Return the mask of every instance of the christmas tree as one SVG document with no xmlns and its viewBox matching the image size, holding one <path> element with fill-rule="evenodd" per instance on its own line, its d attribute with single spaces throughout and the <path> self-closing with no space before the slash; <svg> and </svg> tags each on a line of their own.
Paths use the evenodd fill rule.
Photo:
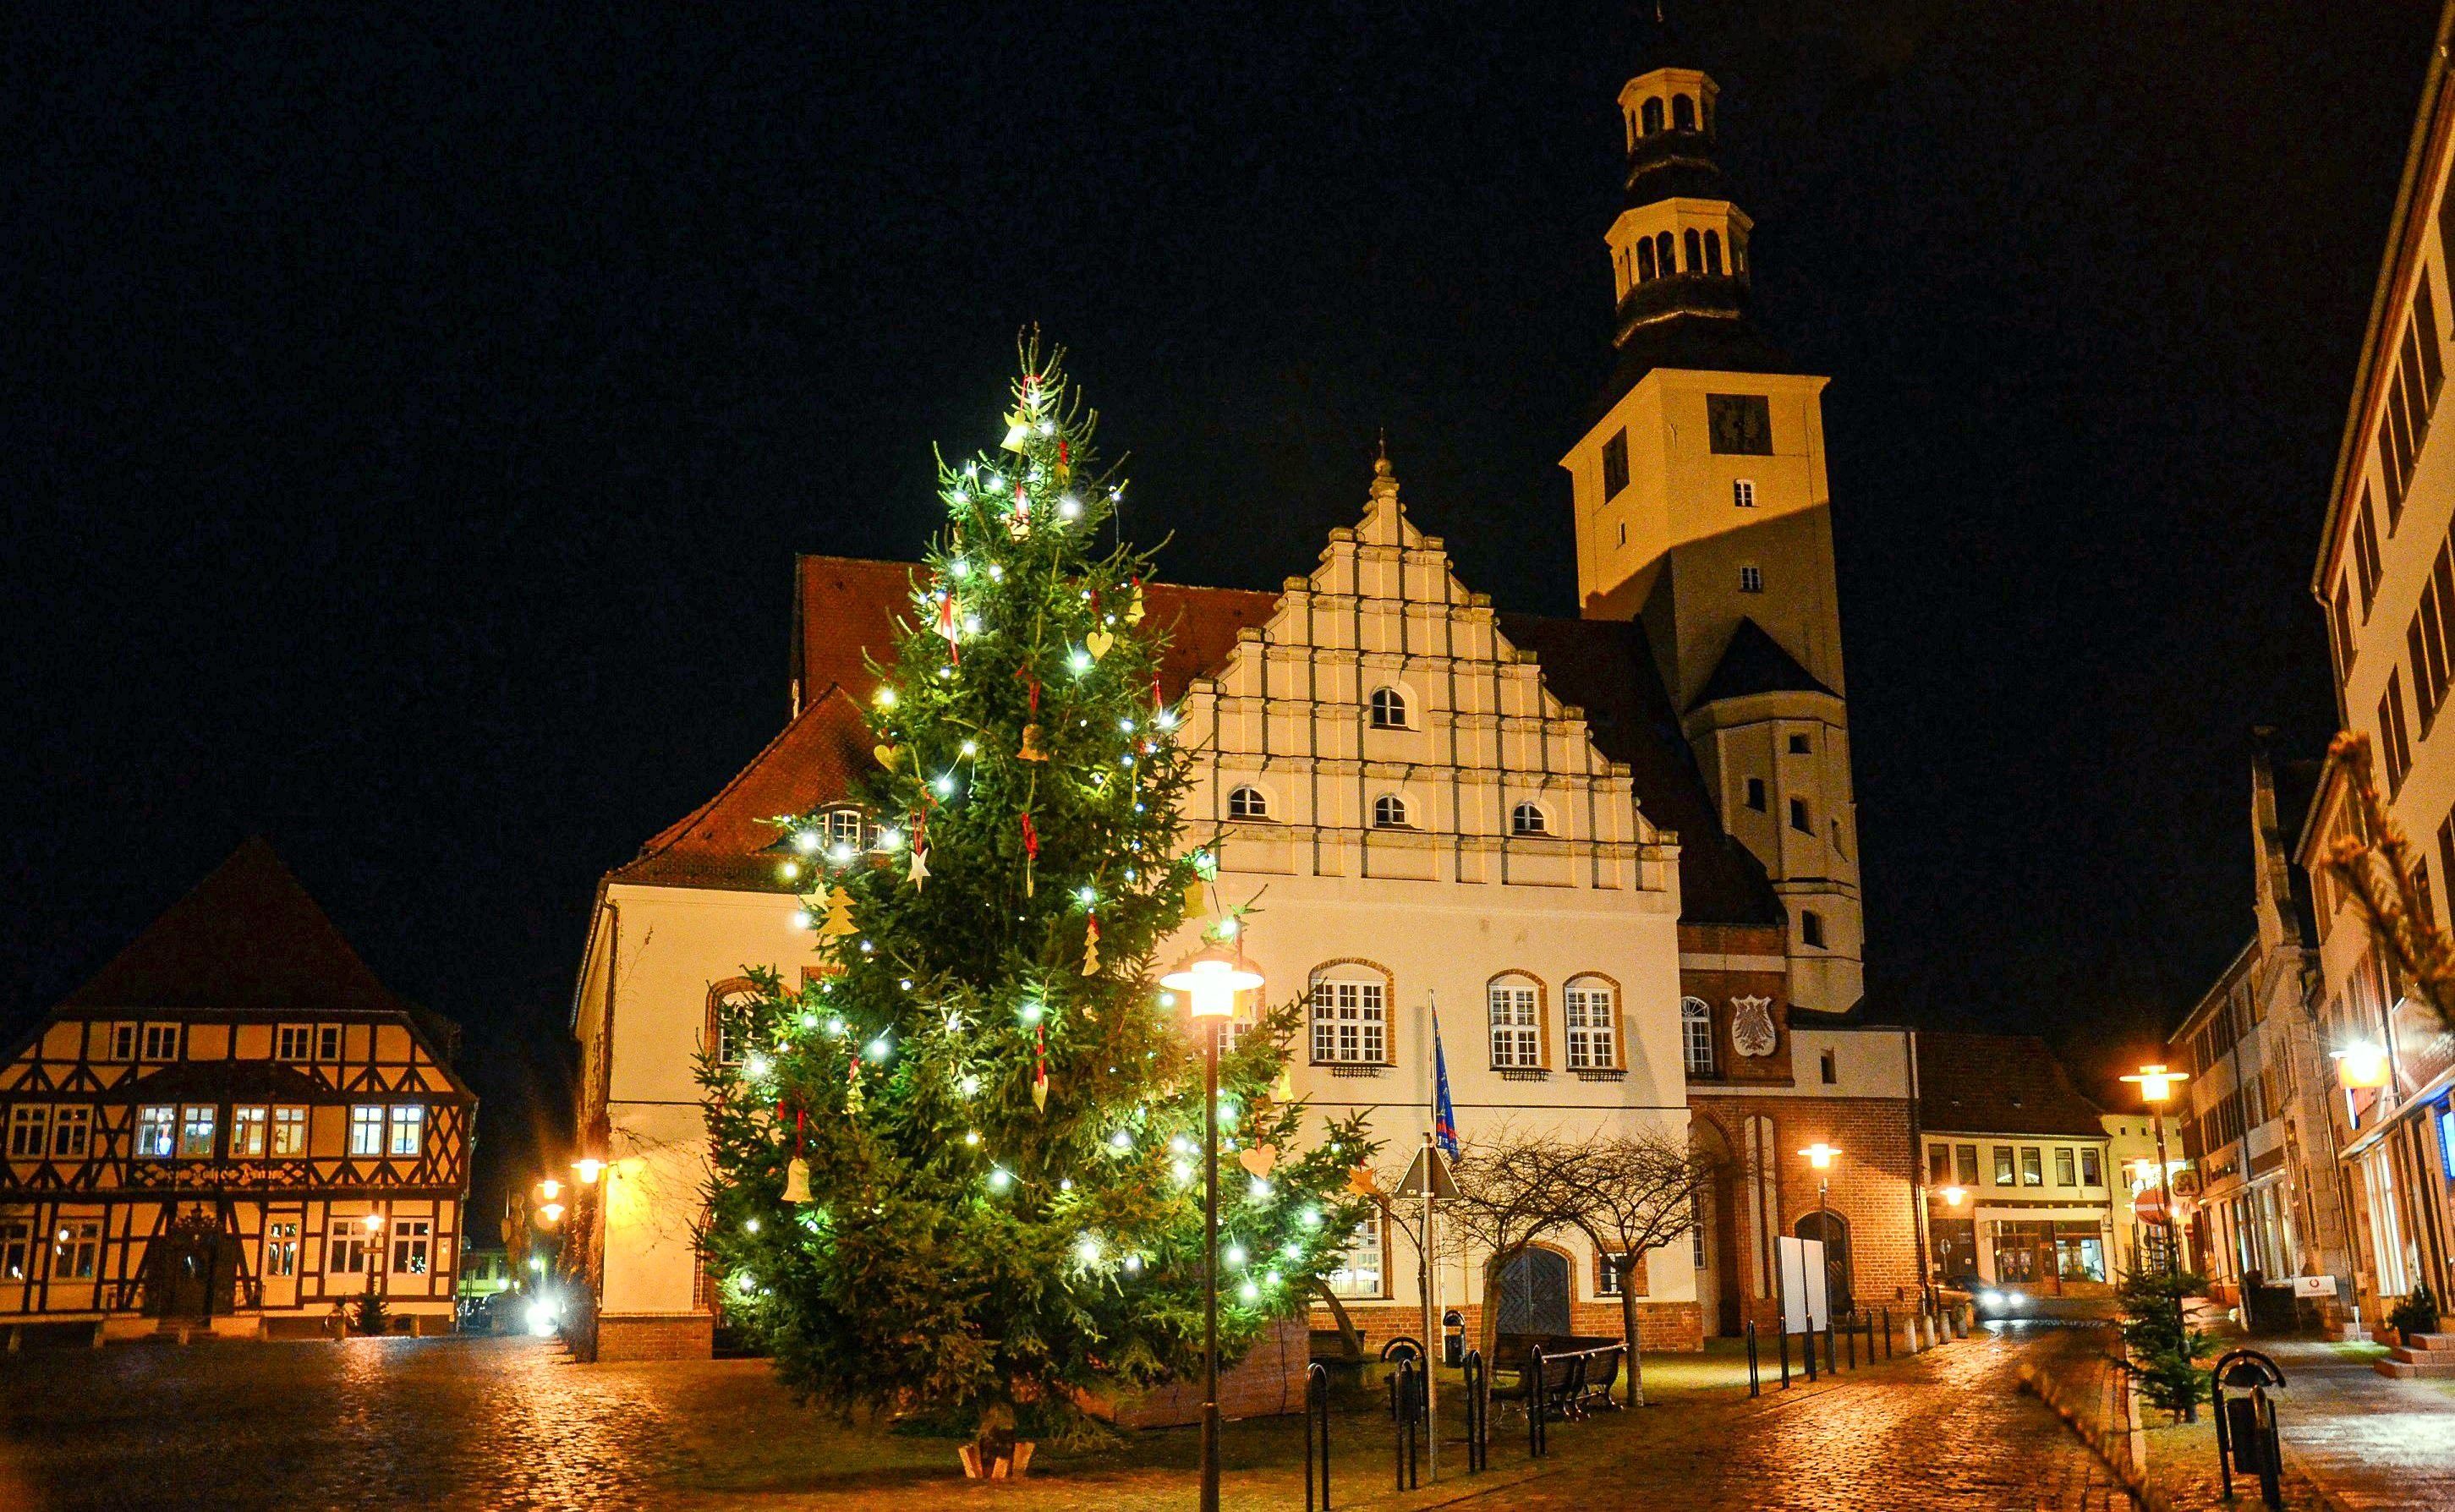
<svg viewBox="0 0 2455 1512">
<path fill-rule="evenodd" d="M 1216 898 L 1211 856 L 1184 834 L 1187 760 L 1158 678 L 1164 636 L 1145 614 L 1149 557 L 1100 540 L 1125 488 L 1091 454 L 1096 415 L 1029 339 L 998 449 L 938 472 L 949 521 L 913 577 L 910 617 L 870 699 L 876 767 L 859 796 L 875 826 L 857 845 L 809 815 L 786 823 L 780 866 L 798 885 L 822 967 L 797 985 L 762 977 L 762 995 L 728 1031 L 753 1047 L 733 1067 L 703 1060 L 714 1178 L 706 1246 L 728 1315 L 764 1339 L 786 1383 L 824 1405 L 911 1415 L 979 1434 L 985 1453 L 1016 1433 L 1079 1436 L 1101 1401 L 1200 1370 L 1204 1295 L 1201 1043 L 1213 1025 L 1158 984 L 1171 935 L 1232 941 L 1245 918 Z M 1273 1318 L 1297 1313 L 1362 1214 L 1346 1179 L 1371 1153 L 1356 1118 L 1298 1149 L 1302 1106 L 1272 1096 L 1299 1014 L 1292 1002 L 1260 1013 L 1221 1061 L 1221 1354 L 1237 1359 Z"/>
</svg>

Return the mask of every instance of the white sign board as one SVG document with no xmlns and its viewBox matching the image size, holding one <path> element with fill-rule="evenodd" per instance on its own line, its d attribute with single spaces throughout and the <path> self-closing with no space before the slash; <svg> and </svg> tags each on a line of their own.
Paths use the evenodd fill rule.
<svg viewBox="0 0 2455 1512">
<path fill-rule="evenodd" d="M 2337 1279 L 2331 1275 L 2295 1277 L 2291 1279 L 2293 1294 L 2298 1298 L 2312 1298 L 2332 1297 L 2338 1294 Z"/>
<path fill-rule="evenodd" d="M 1830 1324 L 1826 1271 L 1823 1241 L 1782 1237 L 1776 1239 L 1781 1279 L 1784 1332 L 1794 1334 L 1819 1333 Z"/>
</svg>

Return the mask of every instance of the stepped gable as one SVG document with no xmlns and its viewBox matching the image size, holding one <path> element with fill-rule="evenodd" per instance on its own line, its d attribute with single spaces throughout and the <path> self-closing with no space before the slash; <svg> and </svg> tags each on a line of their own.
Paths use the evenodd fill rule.
<svg viewBox="0 0 2455 1512">
<path fill-rule="evenodd" d="M 1921 1031 L 1917 1040 L 1920 1126 L 1930 1130 L 2016 1135 L 2085 1137 L 2103 1136 L 2102 1110 L 2079 1091 L 2057 1057 L 2039 1037 Z"/>
<path fill-rule="evenodd" d="M 1760 694 L 1782 692 L 1813 692 L 1837 697 L 1753 618 L 1742 617 L 1714 668 L 1691 708 Z"/>
<path fill-rule="evenodd" d="M 1650 822 L 1678 834 L 1682 922 L 1783 927 L 1787 917 L 1760 861 L 1723 830 L 1662 684 L 1642 622 L 1552 617 L 1503 613 L 1500 627 L 1511 643 L 1537 654 L 1546 684 L 1563 702 L 1583 707 L 1593 742 L 1608 759 L 1627 764 L 1642 813 Z"/>
<path fill-rule="evenodd" d="M 264 837 L 251 837 L 60 1005 L 64 1009 L 145 1010 L 259 1010 L 288 1012 L 423 1013 L 381 983 Z"/>
<path fill-rule="evenodd" d="M 770 818 L 798 814 L 850 792 L 859 776 L 873 765 L 872 740 L 862 708 L 841 685 L 831 683 L 707 803 L 649 840 L 638 857 L 611 874 L 613 880 L 646 884 L 790 893 L 793 888 L 779 877 L 770 849 L 781 837 Z"/>
</svg>

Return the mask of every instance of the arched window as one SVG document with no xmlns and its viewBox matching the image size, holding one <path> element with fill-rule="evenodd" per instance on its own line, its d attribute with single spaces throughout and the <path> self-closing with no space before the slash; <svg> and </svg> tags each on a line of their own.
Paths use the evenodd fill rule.
<svg viewBox="0 0 2455 1512">
<path fill-rule="evenodd" d="M 1707 273 L 1719 275 L 1723 271 L 1722 247 L 1719 232 L 1708 230 L 1704 236 L 1704 267 Z"/>
<path fill-rule="evenodd" d="M 1652 281 L 1656 275 L 1655 261 L 1652 238 L 1640 238 L 1636 245 L 1636 261 L 1638 282 Z"/>
<path fill-rule="evenodd" d="M 1674 97 L 1672 114 L 1674 129 L 1693 131 L 1697 126 L 1694 101 L 1693 97 L 1683 93 Z"/>
<path fill-rule="evenodd" d="M 1608 978 L 1590 977 L 1572 978 L 1564 991 L 1564 1012 L 1567 1045 L 1567 1064 L 1571 1070 L 1606 1070 L 1618 1068 L 1615 989 Z"/>
<path fill-rule="evenodd" d="M 824 816 L 823 845 L 831 853 L 842 851 L 859 851 L 866 848 L 866 818 L 860 809 L 846 806 L 828 810 Z M 842 856 L 839 859 L 848 859 L 849 856 Z"/>
<path fill-rule="evenodd" d="M 1531 978 L 1513 973 L 1494 979 L 1487 986 L 1491 1065 L 1500 1071 L 1541 1068 L 1540 985 Z"/>
<path fill-rule="evenodd" d="M 1678 272 L 1675 260 L 1675 244 L 1672 233 L 1666 230 L 1655 237 L 1657 266 L 1660 276 L 1670 277 Z"/>
<path fill-rule="evenodd" d="M 1732 271 L 1735 275 L 1742 275 L 1747 272 L 1746 240 L 1742 233 L 1735 230 L 1730 237 L 1730 255 Z"/>
<path fill-rule="evenodd" d="M 1657 97 L 1650 97 L 1643 102 L 1640 114 L 1642 126 L 1642 134 L 1650 136 L 1662 131 L 1664 127 L 1664 114 L 1662 101 Z"/>
<path fill-rule="evenodd" d="M 1512 811 L 1511 821 L 1512 834 L 1518 836 L 1541 836 L 1549 833 L 1548 817 L 1542 809 L 1532 801 L 1517 803 Z"/>
<path fill-rule="evenodd" d="M 1336 961 L 1316 969 L 1311 979 L 1310 1039 L 1312 1064 L 1388 1064 L 1387 1012 L 1390 977 L 1370 962 Z"/>
<path fill-rule="evenodd" d="M 1685 271 L 1693 274 L 1703 271 L 1700 234 L 1697 230 L 1691 228 L 1683 233 L 1685 256 Z"/>
<path fill-rule="evenodd" d="M 1693 997 L 1682 998 L 1681 1007 L 1683 1063 L 1689 1077 L 1711 1078 L 1716 1075 L 1715 1048 L 1711 1010 L 1707 1002 Z"/>
<path fill-rule="evenodd" d="M 1373 691 L 1370 702 L 1370 720 L 1371 727 L 1382 729 L 1401 729 L 1409 727 L 1409 713 L 1406 696 L 1394 687 L 1383 687 Z"/>
<path fill-rule="evenodd" d="M 1798 1239 L 1824 1241 L 1827 1277 L 1827 1295 L 1830 1316 L 1839 1318 L 1853 1311 L 1852 1284 L 1852 1259 L 1848 1221 L 1841 1215 L 1829 1212 L 1803 1214 L 1794 1226 Z"/>
<path fill-rule="evenodd" d="M 1234 788 L 1228 796 L 1228 813 L 1230 819 L 1266 819 L 1269 816 L 1268 799 L 1260 790 L 1248 785 Z"/>
<path fill-rule="evenodd" d="M 744 1058 L 751 1038 L 752 1012 L 761 998 L 757 984 L 744 977 L 713 983 L 708 992 L 704 1038 L 702 1043 L 718 1065 L 724 1067 L 738 1067 Z"/>
<path fill-rule="evenodd" d="M 1408 801 L 1401 795 L 1386 794 L 1374 798 L 1373 821 L 1375 828 L 1401 829 L 1411 827 Z"/>
</svg>

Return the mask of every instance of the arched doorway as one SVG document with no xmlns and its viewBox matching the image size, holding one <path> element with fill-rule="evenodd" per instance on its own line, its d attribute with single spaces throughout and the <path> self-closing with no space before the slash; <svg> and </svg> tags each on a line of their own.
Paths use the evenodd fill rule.
<svg viewBox="0 0 2455 1512">
<path fill-rule="evenodd" d="M 1848 1222 L 1842 1216 L 1829 1212 L 1804 1214 L 1796 1222 L 1795 1233 L 1801 1240 L 1824 1240 L 1828 1272 L 1828 1300 L 1833 1318 L 1839 1319 L 1855 1310 L 1852 1283 L 1852 1259 Z"/>
<path fill-rule="evenodd" d="M 1502 1272 L 1496 1331 L 1500 1334 L 1569 1335 L 1572 1331 L 1569 1260 L 1554 1250 L 1530 1247 L 1513 1258 Z"/>
</svg>

